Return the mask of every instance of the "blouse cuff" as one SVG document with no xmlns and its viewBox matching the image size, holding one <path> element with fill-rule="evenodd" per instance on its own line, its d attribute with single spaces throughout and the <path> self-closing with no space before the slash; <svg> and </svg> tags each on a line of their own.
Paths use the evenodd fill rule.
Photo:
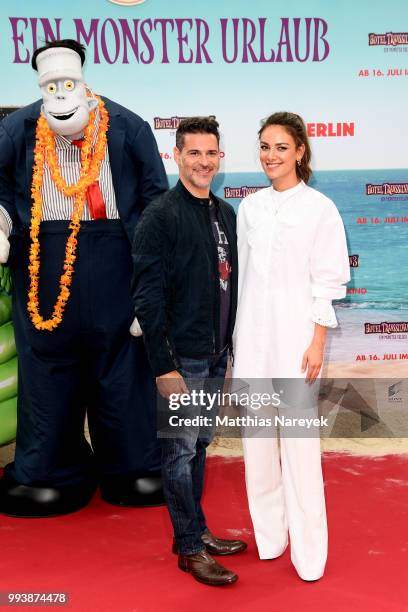
<svg viewBox="0 0 408 612">
<path fill-rule="evenodd" d="M 314 298 L 312 312 L 312 320 L 313 322 L 326 327 L 333 328 L 337 327 L 338 323 L 336 317 L 335 312 L 330 299 L 320 298 Z"/>
</svg>

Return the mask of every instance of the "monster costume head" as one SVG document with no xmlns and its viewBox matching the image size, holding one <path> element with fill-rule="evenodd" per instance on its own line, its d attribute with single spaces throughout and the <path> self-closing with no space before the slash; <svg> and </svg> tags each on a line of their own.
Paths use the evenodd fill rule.
<svg viewBox="0 0 408 612">
<path fill-rule="evenodd" d="M 97 105 L 97 100 L 93 97 L 89 97 L 82 71 L 85 55 L 84 46 L 73 40 L 67 39 L 48 43 L 34 52 L 32 60 L 32 66 L 39 74 L 39 84 L 43 99 L 42 112 L 49 126 L 54 133 L 64 136 L 77 136 L 84 130 L 89 120 L 89 114 Z"/>
</svg>

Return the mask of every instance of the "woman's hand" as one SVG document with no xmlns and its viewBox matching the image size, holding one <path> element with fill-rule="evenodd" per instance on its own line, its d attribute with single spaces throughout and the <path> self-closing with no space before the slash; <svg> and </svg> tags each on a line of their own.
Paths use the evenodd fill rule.
<svg viewBox="0 0 408 612">
<path fill-rule="evenodd" d="M 313 338 L 311 344 L 305 352 L 302 360 L 301 371 L 304 372 L 307 370 L 305 381 L 310 384 L 314 383 L 320 372 L 323 362 L 325 343 L 327 328 L 318 324 L 315 324 L 315 329 Z"/>
<path fill-rule="evenodd" d="M 302 372 L 305 372 L 307 368 L 306 381 L 311 384 L 315 381 L 319 374 L 323 361 L 324 349 L 324 345 L 322 346 L 312 342 L 306 351 L 303 356 L 302 363 Z"/>
</svg>

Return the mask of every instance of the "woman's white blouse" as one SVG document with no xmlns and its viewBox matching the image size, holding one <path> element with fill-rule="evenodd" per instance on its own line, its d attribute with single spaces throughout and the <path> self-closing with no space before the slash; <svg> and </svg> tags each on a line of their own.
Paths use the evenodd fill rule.
<svg viewBox="0 0 408 612">
<path fill-rule="evenodd" d="M 271 376 L 270 368 L 286 376 L 294 376 L 300 367 L 302 356 L 311 341 L 315 323 L 334 328 L 337 323 L 331 300 L 344 298 L 346 291 L 345 284 L 350 280 L 348 255 L 343 223 L 335 205 L 329 198 L 302 182 L 288 190 L 279 193 L 270 186 L 246 197 L 241 203 L 238 212 L 239 292 L 237 319 L 234 336 L 236 363 L 234 376 Z M 299 368 L 290 366 L 291 359 L 297 362 L 300 358 Z M 241 372 L 242 367 L 249 372 Z M 250 361 L 255 359 L 257 366 Z"/>
</svg>

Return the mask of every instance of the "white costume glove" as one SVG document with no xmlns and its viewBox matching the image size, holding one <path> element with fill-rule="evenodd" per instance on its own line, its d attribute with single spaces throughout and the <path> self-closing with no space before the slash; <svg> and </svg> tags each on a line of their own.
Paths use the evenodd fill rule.
<svg viewBox="0 0 408 612">
<path fill-rule="evenodd" d="M 143 335 L 143 332 L 141 328 L 137 318 L 135 317 L 129 330 L 131 335 L 135 337 L 139 337 Z"/>
<path fill-rule="evenodd" d="M 8 215 L 1 205 L 0 207 L 0 263 L 2 264 L 7 262 L 9 256 L 10 244 L 8 240 L 11 230 L 11 218 L 7 222 L 6 214 L 9 219 Z"/>
<path fill-rule="evenodd" d="M 0 229 L 0 263 L 3 264 L 7 262 L 9 256 L 10 244 L 8 240 L 6 235 L 2 229 Z"/>
</svg>

